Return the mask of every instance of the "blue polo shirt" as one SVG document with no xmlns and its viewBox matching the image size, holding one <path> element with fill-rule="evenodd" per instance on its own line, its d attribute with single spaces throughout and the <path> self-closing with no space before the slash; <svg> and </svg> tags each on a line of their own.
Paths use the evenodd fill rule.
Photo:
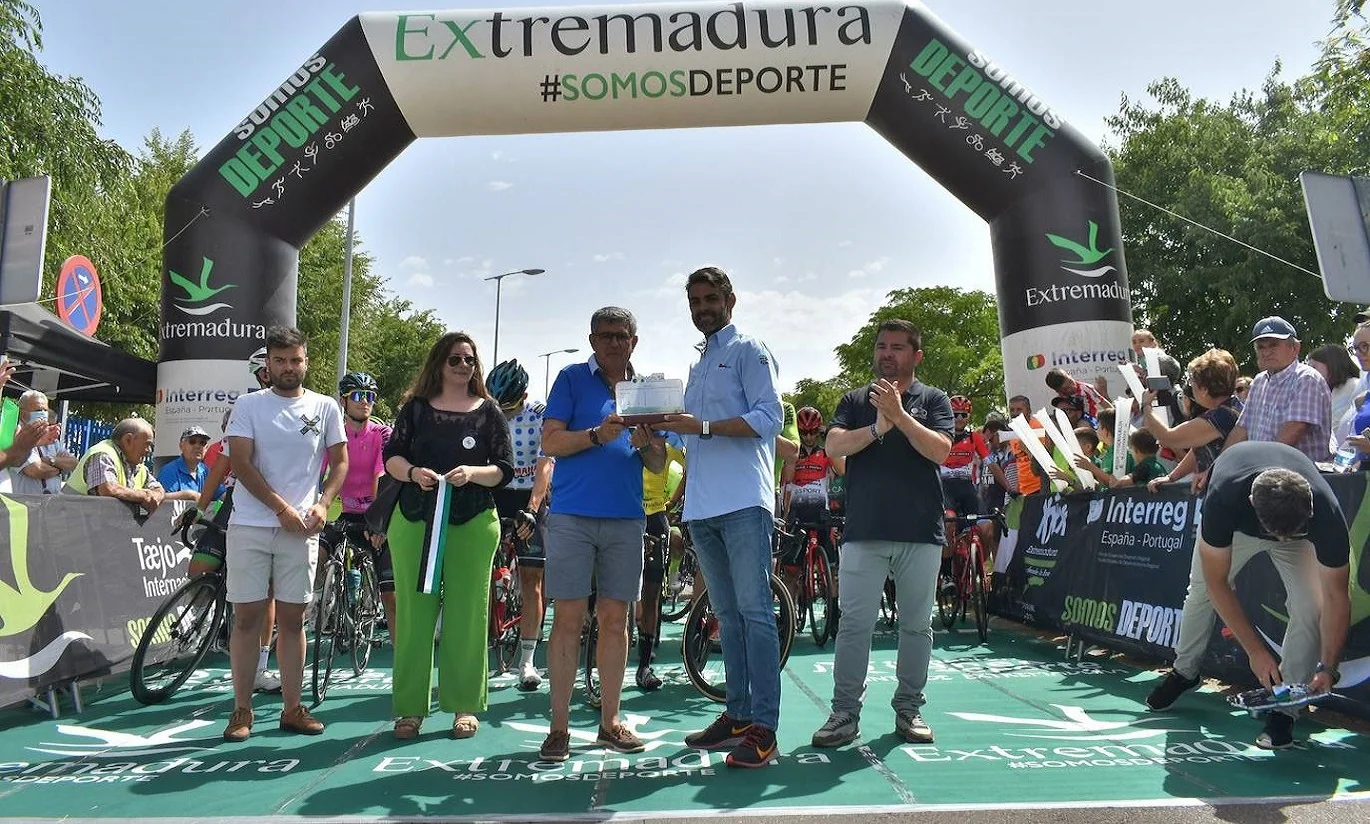
<svg viewBox="0 0 1370 824">
<path fill-rule="evenodd" d="M 691 369 L 684 399 L 686 411 L 698 419 L 712 422 L 741 416 L 759 437 L 728 437 L 715 434 L 707 440 L 695 435 L 687 436 L 687 475 L 690 480 L 682 518 L 688 521 L 715 517 L 757 506 L 773 512 L 775 503 L 775 439 L 783 426 L 783 412 L 777 385 L 777 367 L 762 341 L 739 333 L 731 323 L 709 337 L 699 360 Z"/>
<path fill-rule="evenodd" d="M 554 492 L 551 497 L 549 512 L 590 517 L 622 519 L 643 519 L 642 462 L 631 445 L 627 429 L 617 439 L 556 460 L 552 482 Z M 543 418 L 563 421 L 570 432 L 593 428 L 616 410 L 615 399 L 593 355 L 587 362 L 565 366 L 559 373 L 549 393 Z"/>
<path fill-rule="evenodd" d="M 190 471 L 182 457 L 178 457 L 163 466 L 157 477 L 158 481 L 168 493 L 188 490 L 198 493 L 202 491 L 210 469 L 205 462 L 201 461 L 198 465 L 194 474 Z M 215 496 L 222 494 L 222 487 Z"/>
</svg>

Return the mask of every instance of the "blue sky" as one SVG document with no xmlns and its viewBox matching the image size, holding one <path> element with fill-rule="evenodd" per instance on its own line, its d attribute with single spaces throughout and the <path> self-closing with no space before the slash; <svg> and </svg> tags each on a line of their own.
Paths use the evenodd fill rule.
<svg viewBox="0 0 1370 824">
<path fill-rule="evenodd" d="M 393 291 L 477 337 L 489 358 L 496 289 L 482 277 L 523 268 L 546 268 L 547 275 L 505 279 L 500 320 L 500 358 L 517 357 L 533 375 L 533 392 L 541 393 L 544 352 L 578 346 L 580 354 L 552 356 L 552 369 L 588 354 L 588 317 L 599 305 L 620 304 L 638 315 L 641 339 L 635 360 L 640 368 L 683 378 L 697 339 L 683 298 L 684 275 L 702 265 L 719 265 L 731 274 L 740 298 L 734 318 L 740 329 L 766 338 L 781 365 L 781 385 L 835 374 L 834 345 L 849 340 L 891 289 L 938 285 L 994 291 L 988 232 L 980 220 L 863 124 L 820 125 L 451 138 L 419 141 L 357 196 L 357 230 Z M 944 22 L 1021 79 L 1088 137 L 1108 141 L 1104 118 L 1117 111 L 1121 95 L 1140 99 L 1148 82 L 1170 74 L 1199 95 L 1225 101 L 1240 88 L 1257 89 L 1277 59 L 1291 76 L 1308 70 L 1332 12 L 1333 0 L 1158 1 L 1142 4 L 1092 0 L 929 2 Z M 349 18 L 360 11 L 414 9 L 415 4 L 368 0 L 359 7 L 335 0 L 192 2 L 160 0 L 38 0 L 46 46 L 40 58 L 54 73 L 81 76 L 103 101 L 103 134 L 136 151 L 153 127 L 171 136 L 189 128 L 204 151 L 216 143 Z M 547 3 L 444 3 L 433 8 L 514 8 Z"/>
</svg>

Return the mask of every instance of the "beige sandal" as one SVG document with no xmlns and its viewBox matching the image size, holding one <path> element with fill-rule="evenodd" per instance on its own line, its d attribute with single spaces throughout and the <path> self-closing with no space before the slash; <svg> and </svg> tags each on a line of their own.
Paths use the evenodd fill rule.
<svg viewBox="0 0 1370 824">
<path fill-rule="evenodd" d="M 398 740 L 411 740 L 417 737 L 423 720 L 421 717 L 401 717 L 394 723 L 394 738 Z"/>
<path fill-rule="evenodd" d="M 454 739 L 463 739 L 473 737 L 477 732 L 479 728 L 479 721 L 473 714 L 458 714 L 454 721 L 451 734 Z"/>
</svg>

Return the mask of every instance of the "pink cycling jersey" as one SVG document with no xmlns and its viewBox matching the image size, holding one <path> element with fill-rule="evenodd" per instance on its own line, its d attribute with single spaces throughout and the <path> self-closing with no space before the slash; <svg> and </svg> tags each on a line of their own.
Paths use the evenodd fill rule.
<svg viewBox="0 0 1370 824">
<path fill-rule="evenodd" d="M 348 455 L 348 473 L 340 493 L 343 509 L 347 513 L 364 513 L 372 503 L 376 479 L 384 472 L 383 449 L 391 434 L 391 427 L 370 420 L 360 432 L 354 433 L 349 427 L 345 427 Z"/>
</svg>

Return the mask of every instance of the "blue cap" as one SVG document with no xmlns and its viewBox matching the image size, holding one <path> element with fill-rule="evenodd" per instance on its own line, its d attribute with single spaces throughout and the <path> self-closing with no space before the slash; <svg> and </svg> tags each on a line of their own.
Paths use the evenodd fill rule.
<svg viewBox="0 0 1370 824">
<path fill-rule="evenodd" d="M 1264 338 L 1271 338 L 1287 340 L 1292 339 L 1297 339 L 1297 332 L 1289 322 L 1278 316 L 1272 316 L 1263 319 L 1255 324 L 1252 330 L 1252 342 Z"/>
</svg>

